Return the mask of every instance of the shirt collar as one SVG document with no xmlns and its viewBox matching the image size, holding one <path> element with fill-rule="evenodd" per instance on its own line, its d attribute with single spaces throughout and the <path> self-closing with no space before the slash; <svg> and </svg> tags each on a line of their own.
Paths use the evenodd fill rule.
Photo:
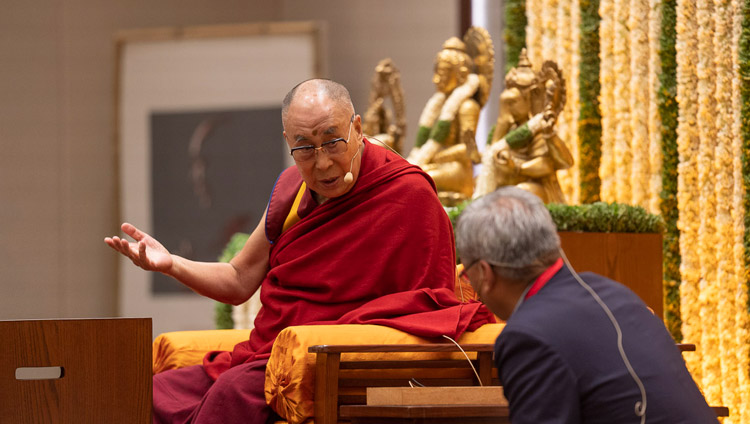
<svg viewBox="0 0 750 424">
<path fill-rule="evenodd" d="M 528 285 L 520 297 L 515 306 L 513 311 L 510 316 L 512 316 L 520 307 L 523 302 L 538 293 L 545 284 L 562 268 L 563 262 L 562 258 L 558 258 L 556 262 L 545 270 L 533 283 Z"/>
</svg>

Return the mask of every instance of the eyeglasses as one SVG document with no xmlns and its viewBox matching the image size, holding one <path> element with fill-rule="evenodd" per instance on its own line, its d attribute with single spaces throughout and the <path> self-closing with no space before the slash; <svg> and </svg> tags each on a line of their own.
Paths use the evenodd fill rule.
<svg viewBox="0 0 750 424">
<path fill-rule="evenodd" d="M 469 277 L 468 276 L 468 270 L 478 263 L 481 259 L 477 259 L 467 266 L 464 267 L 460 274 L 459 273 L 460 278 L 467 280 L 465 281 L 470 281 Z"/>
<path fill-rule="evenodd" d="M 350 126 L 348 132 L 347 139 L 342 138 L 338 138 L 322 143 L 320 147 L 317 147 L 310 145 L 295 147 L 290 150 L 290 153 L 296 162 L 305 162 L 314 159 L 318 150 L 323 151 L 329 156 L 344 153 L 347 149 L 349 139 L 352 125 L 355 115 L 353 114 L 350 120 Z"/>
</svg>

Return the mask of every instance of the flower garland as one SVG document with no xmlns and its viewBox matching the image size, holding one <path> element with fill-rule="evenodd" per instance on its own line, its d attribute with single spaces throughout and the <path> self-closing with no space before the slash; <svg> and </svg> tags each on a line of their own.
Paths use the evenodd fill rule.
<svg viewBox="0 0 750 424">
<path fill-rule="evenodd" d="M 733 259 L 733 246 L 734 232 L 732 216 L 734 173 L 733 164 L 735 156 L 732 147 L 734 115 L 732 107 L 732 92 L 733 70 L 732 50 L 725 47 L 726 40 L 732 40 L 732 14 L 730 0 L 714 0 L 713 22 L 714 26 L 713 43 L 713 66 L 716 71 L 715 89 L 714 96 L 716 108 L 716 123 L 714 143 L 716 147 L 713 168 L 716 184 L 716 211 L 714 220 L 716 231 L 716 266 L 717 302 L 715 312 L 718 323 L 717 331 L 719 340 L 720 382 L 722 397 L 722 404 L 731 406 L 735 411 L 738 405 L 739 389 L 737 354 L 738 346 L 735 339 L 737 315 L 735 302 L 738 280 Z M 733 416 L 729 421 L 735 421 Z"/>
<path fill-rule="evenodd" d="M 555 3 L 555 23 L 556 33 L 554 37 L 555 47 L 552 55 L 544 58 L 554 60 L 563 72 L 565 79 L 567 100 L 563 109 L 558 116 L 555 130 L 566 145 L 574 159 L 574 163 L 578 162 L 577 154 L 578 146 L 576 135 L 572 130 L 575 123 L 572 110 L 576 109 L 575 88 L 572 84 L 577 83 L 572 76 L 574 69 L 572 64 L 573 58 L 577 53 L 577 49 L 572 48 L 574 35 L 573 31 L 577 26 L 572 13 L 572 4 L 576 0 L 560 0 Z M 558 183 L 567 201 L 572 204 L 579 203 L 576 194 L 576 166 L 557 172 Z"/>
<path fill-rule="evenodd" d="M 649 144 L 647 123 L 649 114 L 649 104 L 650 90 L 644 90 L 643 87 L 649 87 L 648 80 L 649 47 L 648 38 L 648 31 L 649 3 L 641 0 L 632 0 L 630 4 L 627 25 L 629 29 L 629 49 L 630 68 L 628 113 L 629 111 L 630 142 L 632 158 L 629 183 L 625 180 L 618 180 L 622 184 L 629 184 L 631 192 L 630 203 L 644 207 L 648 207 L 648 183 L 650 176 L 648 152 Z"/>
<path fill-rule="evenodd" d="M 579 77 L 580 111 L 578 123 L 578 137 L 580 146 L 578 164 L 580 179 L 580 203 L 592 203 L 600 200 L 600 194 L 601 180 L 599 176 L 600 161 L 602 154 L 602 117 L 600 111 L 599 96 L 602 89 L 600 82 L 600 38 L 599 34 L 600 26 L 599 12 L 600 4 L 599 0 L 580 0 L 580 43 L 579 47 L 580 69 Z M 611 4 L 608 0 L 603 1 Z"/>
<path fill-rule="evenodd" d="M 581 40 L 580 25 L 581 19 L 580 0 L 572 0 L 570 7 L 570 26 L 568 31 L 570 38 L 565 48 L 566 52 L 570 54 L 570 61 L 568 82 L 569 86 L 568 97 L 569 101 L 567 106 L 569 127 L 567 138 L 575 163 L 580 163 L 580 141 L 578 137 L 578 121 L 580 117 L 580 71 L 581 55 L 580 46 Z M 580 203 L 581 191 L 581 177 L 579 167 L 571 167 L 569 171 L 572 175 L 572 190 L 569 194 L 569 199 L 575 203 Z M 559 23 L 560 26 L 566 26 L 562 23 Z"/>
<path fill-rule="evenodd" d="M 526 0 L 506 0 L 505 5 L 505 27 L 504 32 L 505 50 L 506 54 L 505 59 L 505 72 L 508 73 L 513 68 L 517 66 L 519 57 L 522 49 L 526 46 L 526 28 L 527 24 L 526 11 Z"/>
<path fill-rule="evenodd" d="M 738 278 L 736 302 L 737 319 L 737 333 L 735 339 L 738 345 L 737 359 L 738 359 L 740 398 L 739 422 L 750 422 L 750 280 L 748 273 L 750 266 L 750 218 L 747 214 L 750 210 L 750 148 L 750 85 L 746 83 L 750 78 L 750 0 L 734 0 L 732 10 L 735 18 L 733 26 L 733 61 L 738 72 L 732 83 L 732 97 L 734 101 L 732 110 L 741 112 L 735 116 L 733 127 L 735 127 L 735 151 L 740 150 L 740 163 L 736 164 L 735 180 L 737 183 L 734 192 L 735 201 L 734 216 L 736 240 L 742 240 L 742 243 L 735 243 L 736 271 Z"/>
<path fill-rule="evenodd" d="M 696 72 L 698 76 L 698 109 L 697 122 L 700 141 L 698 155 L 698 183 L 700 211 L 700 224 L 696 248 L 700 261 L 700 312 L 702 328 L 700 344 L 703 351 L 709 353 L 704 355 L 702 363 L 703 369 L 702 373 L 704 394 L 709 404 L 720 404 L 722 399 L 721 382 L 721 372 L 720 351 L 707 352 L 709 347 L 719 347 L 719 324 L 716 314 L 718 295 L 716 243 L 718 243 L 714 218 L 717 210 L 715 190 L 716 186 L 713 167 L 716 143 L 716 112 L 714 96 L 716 90 L 713 54 L 714 23 L 712 18 L 714 11 L 712 0 L 697 0 L 697 12 L 695 17 L 699 26 L 697 31 L 698 57 Z"/>
<path fill-rule="evenodd" d="M 541 0 L 541 29 L 541 50 L 537 51 L 538 56 L 529 56 L 535 58 L 537 67 L 540 67 L 543 61 L 555 57 L 557 17 L 558 0 Z M 563 2 L 568 0 L 559 0 Z"/>
<path fill-rule="evenodd" d="M 682 323 L 680 313 L 680 252 L 679 243 L 680 235 L 677 225 L 678 218 L 677 195 L 678 176 L 677 171 L 678 165 L 677 134 L 678 104 L 676 98 L 677 83 L 676 78 L 676 0 L 663 0 L 661 6 L 661 30 L 659 55 L 662 71 L 659 76 L 658 109 L 661 126 L 661 153 L 662 158 L 661 177 L 661 214 L 665 221 L 666 229 L 663 241 L 664 263 L 663 261 L 664 277 L 665 323 L 676 342 L 682 342 Z"/>
<path fill-rule="evenodd" d="M 697 73 L 695 67 L 697 60 L 697 23 L 694 18 L 696 13 L 694 0 L 677 0 L 676 28 L 677 90 L 676 97 L 679 108 L 677 132 L 678 161 L 677 200 L 679 214 L 677 224 L 680 233 L 679 242 L 681 258 L 680 273 L 682 280 L 680 290 L 680 316 L 691 318 L 683 320 L 682 330 L 683 338 L 686 342 L 698 343 L 701 339 L 701 321 L 698 284 L 700 280 L 700 257 L 696 251 L 699 221 L 699 206 L 697 189 L 697 156 L 699 141 L 697 129 Z M 702 372 L 703 349 L 701 348 L 692 354 L 684 356 L 687 365 L 695 381 L 701 386 Z"/>
<path fill-rule="evenodd" d="M 537 64 L 534 59 L 541 56 L 542 50 L 542 39 L 541 20 L 540 12 L 544 6 L 543 0 L 527 0 L 526 11 L 527 25 L 525 29 L 526 37 L 527 55 L 532 64 L 536 67 L 541 64 Z"/>
<path fill-rule="evenodd" d="M 615 169 L 615 197 L 617 202 L 626 203 L 632 203 L 632 194 L 630 184 L 630 178 L 632 163 L 630 112 L 629 97 L 630 99 L 629 81 L 631 76 L 630 67 L 630 32 L 627 26 L 629 15 L 629 0 L 615 0 L 614 7 L 614 36 L 613 45 L 615 81 L 614 97 L 615 129 L 614 151 Z"/>
<path fill-rule="evenodd" d="M 660 52 L 662 12 L 662 0 L 649 0 L 648 11 L 648 47 L 649 51 L 648 72 L 649 101 L 648 124 L 648 152 L 650 177 L 648 186 L 649 192 L 648 210 L 652 213 L 660 213 L 660 196 L 662 189 L 662 166 L 661 127 L 659 96 L 660 83 L 659 77 L 662 73 L 660 58 Z"/>
<path fill-rule="evenodd" d="M 615 77 L 614 66 L 614 0 L 600 0 L 599 13 L 601 17 L 600 28 L 600 58 L 601 62 L 599 75 L 601 103 L 601 153 L 599 170 L 600 186 L 600 199 L 607 202 L 615 202 L 615 177 L 614 144 L 615 125 L 614 98 Z"/>
</svg>

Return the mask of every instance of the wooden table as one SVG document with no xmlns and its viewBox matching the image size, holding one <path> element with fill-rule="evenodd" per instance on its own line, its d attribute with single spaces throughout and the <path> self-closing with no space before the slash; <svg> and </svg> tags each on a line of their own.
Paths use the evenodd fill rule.
<svg viewBox="0 0 750 424">
<path fill-rule="evenodd" d="M 463 424 L 503 424 L 510 423 L 508 407 L 491 405 L 415 405 L 393 406 L 342 405 L 340 409 L 339 417 L 346 420 L 351 420 L 352 424 L 404 423 L 415 424 L 421 423 L 442 424 L 451 424 L 459 422 Z"/>
<path fill-rule="evenodd" d="M 0 321 L 0 423 L 150 423 L 152 399 L 151 340 L 151 318 L 124 319 L 92 319 Z M 25 379 L 34 369 L 58 370 L 59 378 Z"/>
</svg>

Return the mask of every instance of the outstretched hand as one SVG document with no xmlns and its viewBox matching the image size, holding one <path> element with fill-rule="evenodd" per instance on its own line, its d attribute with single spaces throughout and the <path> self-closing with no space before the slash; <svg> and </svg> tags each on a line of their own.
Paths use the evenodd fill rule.
<svg viewBox="0 0 750 424">
<path fill-rule="evenodd" d="M 123 223 L 121 228 L 124 233 L 133 238 L 136 242 L 130 242 L 126 239 L 115 236 L 104 238 L 105 243 L 125 256 L 131 259 L 134 264 L 145 270 L 162 272 L 166 273 L 172 268 L 173 262 L 172 256 L 166 248 L 155 239 L 146 233 L 141 231 L 129 223 Z"/>
</svg>

